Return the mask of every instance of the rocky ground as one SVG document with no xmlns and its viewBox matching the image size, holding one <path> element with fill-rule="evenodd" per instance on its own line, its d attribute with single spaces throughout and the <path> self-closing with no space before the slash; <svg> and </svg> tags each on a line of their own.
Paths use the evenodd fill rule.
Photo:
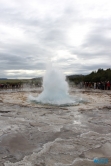
<svg viewBox="0 0 111 166">
<path fill-rule="evenodd" d="M 87 90 L 79 90 L 71 89 L 70 92 L 71 95 L 75 95 L 84 99 L 88 101 L 87 103 L 82 103 L 76 106 L 69 106 L 67 107 L 42 105 L 31 103 L 27 100 L 29 95 L 37 96 L 41 91 L 41 89 L 35 89 L 37 90 L 23 91 L 0 91 L 0 166 L 88 166 L 105 165 L 103 164 L 95 164 L 93 161 L 94 158 L 108 158 L 107 166 L 111 166 L 111 91 Z"/>
</svg>

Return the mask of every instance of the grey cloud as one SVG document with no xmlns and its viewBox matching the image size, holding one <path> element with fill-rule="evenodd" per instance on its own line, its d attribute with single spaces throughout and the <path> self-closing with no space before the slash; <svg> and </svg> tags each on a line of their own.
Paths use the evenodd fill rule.
<svg viewBox="0 0 111 166">
<path fill-rule="evenodd" d="M 0 54 L 0 60 L 1 66 L 0 64 L 0 69 L 3 70 L 3 69 L 5 70 L 9 69 L 7 70 L 17 70 L 21 69 L 19 70 L 23 69 L 34 70 L 39 69 L 37 70 L 41 69 L 45 69 L 45 62 L 41 61 L 43 62 L 40 62 L 39 58 L 37 62 L 37 60 L 33 60 L 33 57 L 24 57 L 18 56 L 7 54 Z"/>
<path fill-rule="evenodd" d="M 105 69 L 110 68 L 110 64 L 102 63 L 100 64 L 96 64 L 88 65 L 78 64 L 74 64 L 67 66 L 68 67 L 63 66 L 63 70 L 66 71 L 71 71 L 73 75 L 74 74 L 84 74 L 82 75 L 86 74 L 90 74 L 92 71 L 96 71 L 100 68 L 104 68 Z"/>
<path fill-rule="evenodd" d="M 44 70 L 48 58 L 58 56 L 56 52 L 60 50 L 66 50 L 72 55 L 77 55 L 77 58 L 81 60 L 84 59 L 87 65 L 81 65 L 81 63 L 75 63 L 76 59 L 71 57 L 57 59 L 56 63 L 60 64 L 64 71 L 68 71 L 75 72 L 82 74 L 83 73 L 87 73 L 92 70 L 99 68 L 106 68 L 110 66 L 107 63 L 107 61 L 103 63 L 88 65 L 87 59 L 92 59 L 101 58 L 106 58 L 111 60 L 111 38 L 106 35 L 106 31 L 107 32 L 111 33 L 110 28 L 111 27 L 110 18 L 91 18 L 85 15 L 81 11 L 80 7 L 71 3 L 66 3 L 68 4 L 64 4 L 61 14 L 55 13 L 56 17 L 52 17 L 51 13 L 42 17 L 38 14 L 37 15 L 38 11 L 31 11 L 32 13 L 28 12 L 28 9 L 24 10 L 24 6 L 19 7 L 19 5 L 14 8 L 10 7 L 7 5 L 0 5 L 0 21 L 1 25 L 19 28 L 23 31 L 26 38 L 25 41 L 21 39 L 22 40 L 14 39 L 8 40 L 8 36 L 5 34 L 1 34 L 6 37 L 6 40 L 0 39 L 0 70 L 16 70 L 20 69 L 27 70 Z M 86 24 L 90 24 L 91 22 L 92 24 L 90 31 L 85 37 L 84 41 L 81 46 L 77 47 L 69 44 L 70 43 L 67 34 L 71 27 L 75 25 L 81 26 Z M 36 16 L 30 15 L 35 12 Z M 25 77 L 27 76 L 23 72 L 23 76 Z M 64 64 L 67 63 L 67 65 Z M 20 2 L 15 2 L 18 3 Z"/>
<path fill-rule="evenodd" d="M 110 24 L 109 22 L 109 18 L 108 20 L 104 22 L 104 20 L 102 21 L 103 25 L 102 27 L 101 25 L 101 21 L 99 22 L 97 26 L 94 27 L 86 37 L 83 44 L 80 47 L 76 48 L 70 48 L 70 52 L 73 54 L 77 55 L 78 57 L 83 58 L 87 60 L 87 58 L 94 59 L 95 57 L 95 61 L 97 57 L 102 58 L 108 58 L 110 61 L 111 53 L 111 36 L 108 36 L 107 33 L 107 31 L 110 35 L 111 33 Z"/>
<path fill-rule="evenodd" d="M 104 35 L 103 37 L 104 33 L 103 34 L 99 34 L 98 32 L 94 33 L 93 35 L 93 33 L 88 37 L 87 42 L 82 46 L 87 47 L 89 46 L 94 48 L 94 47 L 98 48 L 96 47 L 104 47 L 107 48 L 105 49 L 110 48 L 111 42 L 111 38 L 109 38 L 105 36 Z"/>
<path fill-rule="evenodd" d="M 76 50 L 77 49 L 69 51 L 73 54 L 71 55 L 76 55 L 80 58 L 83 58 L 84 60 L 91 59 L 95 59 L 100 57 L 101 58 L 106 58 L 106 57 L 110 59 L 110 55 L 111 55 L 110 49 L 108 49 L 104 50 L 102 46 L 101 49 L 102 50 L 98 50 L 94 48 L 92 51 L 92 47 L 91 49 L 89 46 L 90 50 L 85 50 L 84 48 L 80 48 Z"/>
<path fill-rule="evenodd" d="M 87 46 L 94 47 L 101 47 L 110 48 L 111 40 L 111 36 L 107 36 L 107 32 L 109 32 L 110 35 L 111 33 L 111 26 L 110 19 L 106 20 L 105 21 L 104 19 L 100 21 L 96 24 L 98 25 L 94 27 L 90 32 L 86 38 L 84 44 L 81 46 L 85 47 L 89 47 Z"/>
<path fill-rule="evenodd" d="M 10 71 L 12 72 L 9 71 L 8 73 L 4 70 L 3 69 L 0 73 L 0 78 L 10 78 L 8 79 L 16 78 L 14 79 L 21 78 L 25 78 L 30 79 L 28 78 L 33 78 L 37 77 L 37 75 L 33 73 L 29 74 L 31 73 L 27 73 L 25 72 L 21 73 L 18 71 L 19 72 L 14 72 Z M 42 76 L 40 73 L 39 76 Z M 38 69 L 38 71 L 39 71 L 39 70 Z M 37 72 L 36 71 L 36 73 L 37 73 Z M 3 75 L 3 73 L 4 73 L 4 74 Z"/>
</svg>

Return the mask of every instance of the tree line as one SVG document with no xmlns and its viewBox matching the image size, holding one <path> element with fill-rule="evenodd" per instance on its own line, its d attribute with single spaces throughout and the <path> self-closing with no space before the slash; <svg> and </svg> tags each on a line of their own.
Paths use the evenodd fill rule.
<svg viewBox="0 0 111 166">
<path fill-rule="evenodd" d="M 99 69 L 96 71 L 92 71 L 90 74 L 86 75 L 78 75 L 76 78 L 75 76 L 73 77 L 69 76 L 71 77 L 68 77 L 69 81 L 75 82 L 75 84 L 77 84 L 82 81 L 83 82 L 97 82 L 110 81 L 111 83 L 111 68 L 105 70 L 100 68 L 101 69 Z"/>
</svg>

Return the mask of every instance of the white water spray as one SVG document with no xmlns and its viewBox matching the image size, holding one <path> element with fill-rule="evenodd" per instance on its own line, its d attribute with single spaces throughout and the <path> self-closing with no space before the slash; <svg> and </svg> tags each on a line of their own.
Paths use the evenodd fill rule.
<svg viewBox="0 0 111 166">
<path fill-rule="evenodd" d="M 34 101 L 38 103 L 48 104 L 59 105 L 65 105 L 74 104 L 78 104 L 77 100 L 73 98 L 70 95 L 69 97 L 68 90 L 68 85 L 66 81 L 65 82 L 65 77 L 59 69 L 55 68 L 51 65 L 50 66 L 46 71 L 45 75 L 43 79 L 43 89 L 44 89 L 42 93 L 37 97 L 30 98 Z"/>
</svg>

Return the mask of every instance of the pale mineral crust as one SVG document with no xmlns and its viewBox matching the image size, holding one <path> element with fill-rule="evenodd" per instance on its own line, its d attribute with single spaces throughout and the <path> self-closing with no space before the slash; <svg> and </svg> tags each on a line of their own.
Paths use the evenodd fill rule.
<svg viewBox="0 0 111 166">
<path fill-rule="evenodd" d="M 0 91 L 0 166 L 94 166 L 98 165 L 93 162 L 93 158 L 107 158 L 108 160 L 107 166 L 111 166 L 111 91 L 110 91 L 75 89 L 70 89 L 70 94 L 77 97 L 82 98 L 86 101 L 75 106 L 61 106 L 43 105 L 32 103 L 27 99 L 29 95 L 37 96 L 41 91 L 40 89 L 31 90 L 23 91 Z M 103 164 L 99 164 L 99 166 L 103 166 Z"/>
</svg>

